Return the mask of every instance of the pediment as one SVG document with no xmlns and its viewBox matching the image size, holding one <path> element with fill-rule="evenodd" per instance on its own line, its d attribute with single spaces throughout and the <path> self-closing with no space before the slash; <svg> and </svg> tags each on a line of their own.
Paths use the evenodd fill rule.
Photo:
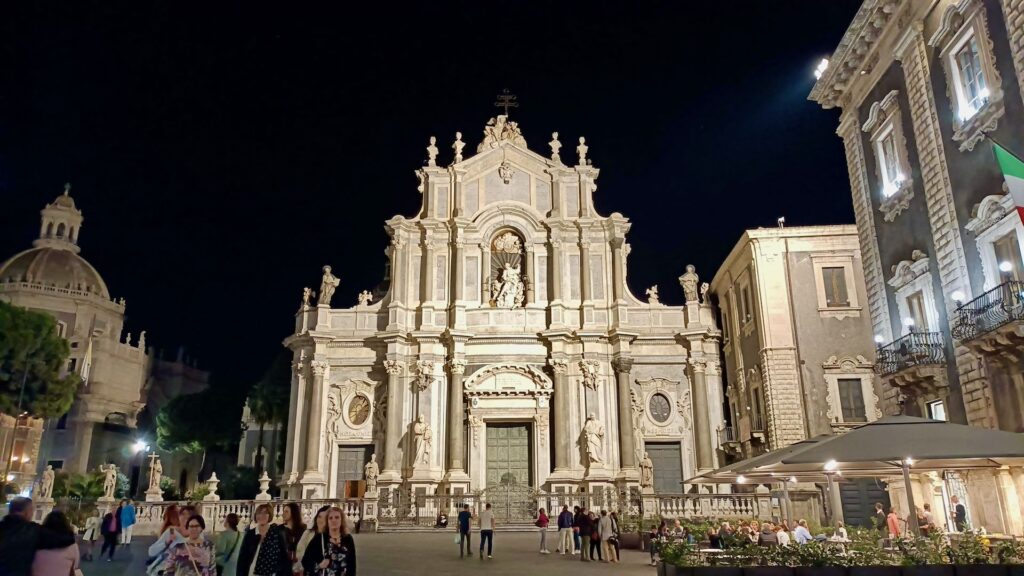
<svg viewBox="0 0 1024 576">
<path fill-rule="evenodd" d="M 478 178 L 490 172 L 497 172 L 503 164 L 510 164 L 513 169 L 525 172 L 536 178 L 549 180 L 548 169 L 557 166 L 554 162 L 526 148 L 509 141 L 501 141 L 496 147 L 487 149 L 453 166 L 463 173 L 463 180 Z"/>
</svg>

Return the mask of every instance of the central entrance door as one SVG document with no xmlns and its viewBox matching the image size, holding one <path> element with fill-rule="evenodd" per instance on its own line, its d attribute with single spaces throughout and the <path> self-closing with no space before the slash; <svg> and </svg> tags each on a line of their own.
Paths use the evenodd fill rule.
<svg viewBox="0 0 1024 576">
<path fill-rule="evenodd" d="M 484 495 L 487 503 L 491 504 L 496 519 L 501 523 L 513 523 L 531 519 L 535 503 L 532 487 L 532 457 L 531 426 L 527 424 L 497 424 L 487 423 L 486 470 L 487 487 Z"/>
<path fill-rule="evenodd" d="M 683 477 L 682 473 L 680 443 L 676 442 L 666 443 L 649 443 L 645 443 L 645 448 L 654 466 L 654 488 L 657 493 L 669 494 L 681 492 L 682 488 L 681 481 Z"/>
<path fill-rule="evenodd" d="M 349 498 L 362 497 L 365 487 L 363 480 L 364 466 L 369 461 L 373 446 L 339 446 L 337 480 L 337 498 Z"/>
</svg>

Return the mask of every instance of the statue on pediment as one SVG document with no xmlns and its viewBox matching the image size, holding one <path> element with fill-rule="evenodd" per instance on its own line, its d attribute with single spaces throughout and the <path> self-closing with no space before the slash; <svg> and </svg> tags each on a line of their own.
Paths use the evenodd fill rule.
<svg viewBox="0 0 1024 576">
<path fill-rule="evenodd" d="M 507 115 L 498 115 L 497 117 L 490 119 L 484 129 L 484 138 L 478 147 L 477 152 L 479 153 L 491 148 L 495 148 L 503 141 L 509 141 L 524 148 L 527 146 L 526 142 L 517 123 L 513 121 L 509 121 Z"/>
</svg>

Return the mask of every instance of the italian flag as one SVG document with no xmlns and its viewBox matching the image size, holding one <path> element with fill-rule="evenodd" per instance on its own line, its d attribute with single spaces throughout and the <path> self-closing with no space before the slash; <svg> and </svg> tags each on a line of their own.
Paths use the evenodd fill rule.
<svg viewBox="0 0 1024 576">
<path fill-rule="evenodd" d="M 994 152 L 998 163 L 1002 172 L 1008 188 L 1009 193 L 1020 216 L 1024 221 L 1024 162 L 1002 147 L 1000 145 L 993 143 Z"/>
</svg>

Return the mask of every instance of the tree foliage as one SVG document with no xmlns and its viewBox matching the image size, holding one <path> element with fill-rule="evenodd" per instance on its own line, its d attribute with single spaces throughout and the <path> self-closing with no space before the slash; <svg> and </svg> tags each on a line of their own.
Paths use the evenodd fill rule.
<svg viewBox="0 0 1024 576">
<path fill-rule="evenodd" d="M 189 453 L 197 453 L 217 449 L 226 449 L 238 440 L 240 431 L 239 412 L 232 402 L 226 401 L 217 389 L 209 388 L 202 392 L 176 397 L 163 406 L 157 416 L 157 443 L 160 448 L 168 451 L 183 450 Z"/>
<path fill-rule="evenodd" d="M 259 432 L 256 462 L 256 468 L 257 474 L 263 471 L 265 464 L 263 460 L 264 434 L 264 427 L 268 424 L 283 423 L 287 422 L 289 407 L 291 383 L 291 355 L 287 352 L 282 352 L 275 359 L 268 370 L 252 389 L 247 400 L 251 417 L 259 427 Z"/>
<path fill-rule="evenodd" d="M 67 340 L 58 335 L 56 321 L 50 315 L 25 309 L 0 301 L 0 412 L 18 414 L 19 396 L 21 396 L 21 409 L 39 417 L 57 417 L 70 410 L 80 380 L 76 374 L 61 376 L 61 372 L 66 363 L 70 350 Z M 24 381 L 24 392 L 22 397 L 21 390 Z"/>
</svg>

